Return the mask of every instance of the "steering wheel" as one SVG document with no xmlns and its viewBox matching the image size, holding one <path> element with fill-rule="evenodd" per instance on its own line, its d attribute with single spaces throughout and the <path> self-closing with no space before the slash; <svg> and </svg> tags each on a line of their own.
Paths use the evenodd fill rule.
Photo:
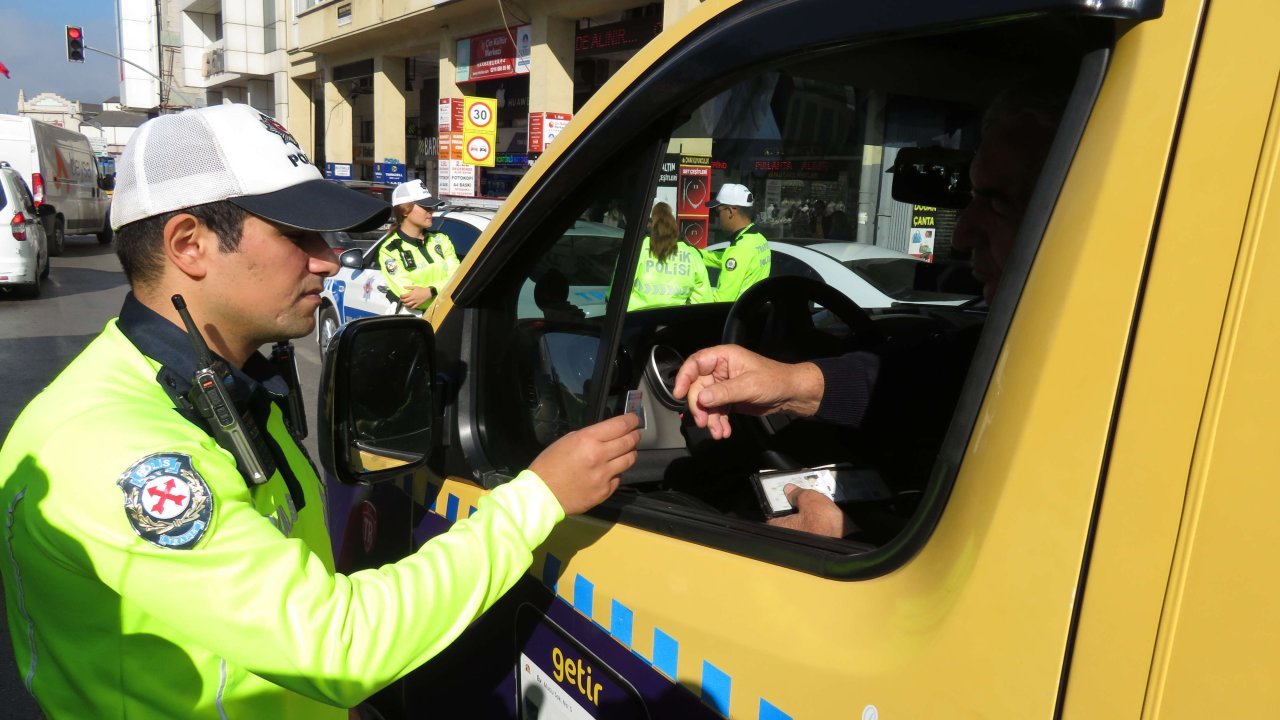
<svg viewBox="0 0 1280 720">
<path fill-rule="evenodd" d="M 765 279 L 747 289 L 729 309 L 722 334 L 722 343 L 736 344 L 775 360 L 791 363 L 838 355 L 882 342 L 884 338 L 869 314 L 843 293 L 824 283 L 803 276 L 778 276 Z M 851 330 L 851 338 L 841 338 L 818 329 L 813 322 L 812 304 L 821 305 Z M 790 419 L 780 414 L 756 418 L 766 435 L 775 435 L 790 423 Z"/>
</svg>

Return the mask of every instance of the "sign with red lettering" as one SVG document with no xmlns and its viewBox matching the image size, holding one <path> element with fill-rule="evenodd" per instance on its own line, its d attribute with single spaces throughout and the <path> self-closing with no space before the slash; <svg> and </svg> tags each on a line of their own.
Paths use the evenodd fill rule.
<svg viewBox="0 0 1280 720">
<path fill-rule="evenodd" d="M 546 148 L 564 128 L 572 118 L 572 114 L 564 113 L 542 112 L 534 112 L 529 114 L 529 125 L 528 146 L 529 152 L 544 152 Z"/>
<path fill-rule="evenodd" d="M 448 132 L 462 132 L 463 125 L 464 102 L 462 98 L 443 98 L 439 101 L 438 122 L 438 129 L 441 133 Z"/>
<path fill-rule="evenodd" d="M 527 25 L 515 28 L 499 30 L 459 40 L 457 44 L 457 66 L 455 76 L 456 82 L 468 82 L 509 77 L 529 73 L 531 52 L 531 26 Z"/>
</svg>

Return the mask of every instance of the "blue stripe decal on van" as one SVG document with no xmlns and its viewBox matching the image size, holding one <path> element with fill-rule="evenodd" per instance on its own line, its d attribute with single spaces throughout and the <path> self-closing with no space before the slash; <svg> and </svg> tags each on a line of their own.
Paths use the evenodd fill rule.
<svg viewBox="0 0 1280 720">
<path fill-rule="evenodd" d="M 593 620 L 593 609 L 594 585 L 584 577 L 582 575 L 578 575 L 575 580 L 574 589 L 574 607 L 588 618 Z"/>
<path fill-rule="evenodd" d="M 679 641 L 656 626 L 653 636 L 653 660 L 648 660 L 634 645 L 634 611 L 614 598 L 611 605 L 609 634 L 631 650 L 633 654 L 665 675 L 673 682 L 678 684 Z M 704 659 L 701 682 L 701 701 L 724 718 L 730 718 L 732 676 Z M 575 575 L 573 607 L 602 629 L 603 625 L 593 617 L 594 583 L 581 575 Z M 546 553 L 542 572 L 542 581 L 555 595 L 560 596 L 558 580 L 563 570 L 563 562 L 551 553 Z M 759 698 L 757 720 L 792 720 L 792 716 L 763 698 Z"/>
<path fill-rule="evenodd" d="M 633 614 L 631 610 L 614 599 L 611 606 L 611 619 L 610 632 L 614 637 L 628 648 L 632 647 L 633 627 Z"/>
<path fill-rule="evenodd" d="M 451 522 L 456 522 L 458 518 L 458 512 L 460 500 L 458 496 L 451 494 L 448 497 L 445 517 Z"/>
<path fill-rule="evenodd" d="M 545 557 L 542 580 L 545 585 L 552 589 L 553 593 L 558 594 L 558 579 L 561 573 L 562 565 L 561 561 L 554 555 L 547 553 Z"/>
<path fill-rule="evenodd" d="M 678 641 L 656 627 L 654 631 L 653 656 L 653 663 L 655 667 L 674 681 L 678 678 L 677 671 L 679 646 Z"/>
<path fill-rule="evenodd" d="M 702 687 L 702 701 L 724 716 L 728 718 L 730 698 L 731 680 L 730 676 L 705 660 L 703 664 Z"/>
<path fill-rule="evenodd" d="M 792 717 L 767 701 L 761 698 L 758 718 L 761 720 L 792 720 Z"/>
</svg>

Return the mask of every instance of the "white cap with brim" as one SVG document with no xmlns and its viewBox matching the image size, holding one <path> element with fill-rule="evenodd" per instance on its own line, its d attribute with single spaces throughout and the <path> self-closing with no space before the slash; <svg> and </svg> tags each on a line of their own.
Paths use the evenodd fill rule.
<svg viewBox="0 0 1280 720">
<path fill-rule="evenodd" d="M 392 207 L 408 203 L 413 203 L 430 210 L 437 209 L 447 204 L 442 200 L 433 196 L 420 178 L 399 184 L 394 188 L 391 200 Z"/>
<path fill-rule="evenodd" d="M 714 209 L 722 205 L 749 208 L 754 205 L 754 196 L 746 186 L 739 184 L 724 184 L 719 190 L 715 199 L 705 206 L 710 209 Z"/>
<path fill-rule="evenodd" d="M 318 231 L 364 230 L 377 228 L 386 221 L 391 208 L 382 201 L 323 178 L 287 129 L 274 119 L 245 104 L 224 104 L 156 117 L 140 126 L 130 139 L 117 166 L 117 175 L 111 210 L 112 227 L 116 230 L 134 221 L 211 202 L 229 201 L 263 219 L 300 229 Z"/>
</svg>

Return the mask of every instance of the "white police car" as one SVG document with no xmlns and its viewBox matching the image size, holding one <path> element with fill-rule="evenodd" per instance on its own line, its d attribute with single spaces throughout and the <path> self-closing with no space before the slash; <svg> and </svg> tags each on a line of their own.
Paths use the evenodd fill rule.
<svg viewBox="0 0 1280 720">
<path fill-rule="evenodd" d="M 28 297 L 37 297 L 40 293 L 42 280 L 48 277 L 50 272 L 49 246 L 31 194 L 22 176 L 6 162 L 0 161 L 0 291 L 9 291 Z"/>
</svg>

